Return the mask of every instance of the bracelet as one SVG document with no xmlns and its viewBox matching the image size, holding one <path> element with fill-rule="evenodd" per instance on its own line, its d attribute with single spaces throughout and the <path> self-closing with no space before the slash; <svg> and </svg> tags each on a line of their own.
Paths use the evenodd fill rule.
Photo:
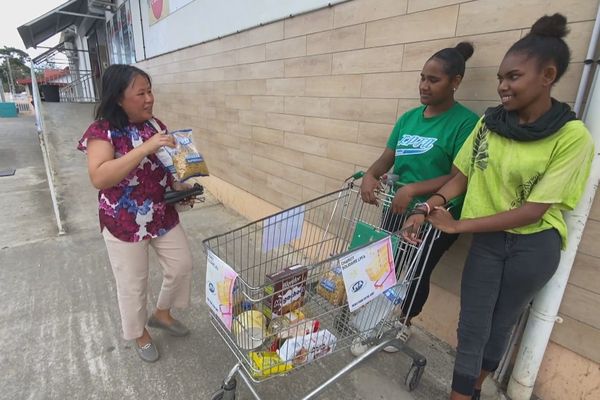
<svg viewBox="0 0 600 400">
<path fill-rule="evenodd" d="M 422 209 L 412 209 L 410 213 L 408 215 L 409 217 L 415 215 L 421 215 L 426 216 L 426 211 Z"/>
<path fill-rule="evenodd" d="M 433 193 L 431 196 L 431 197 L 436 196 L 440 197 L 444 201 L 443 205 L 446 205 L 448 202 L 445 196 L 440 193 Z"/>
<path fill-rule="evenodd" d="M 429 204 L 425 202 L 421 203 L 419 203 L 415 204 L 415 208 L 417 208 L 423 206 L 427 209 L 426 210 L 425 216 L 428 216 L 431 212 L 431 208 Z"/>
</svg>

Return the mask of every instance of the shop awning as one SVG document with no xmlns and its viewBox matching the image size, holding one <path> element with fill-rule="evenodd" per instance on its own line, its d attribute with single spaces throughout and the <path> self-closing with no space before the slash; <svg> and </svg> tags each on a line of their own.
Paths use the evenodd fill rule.
<svg viewBox="0 0 600 400">
<path fill-rule="evenodd" d="M 69 1 L 39 17 L 17 28 L 26 48 L 35 47 L 40 43 L 61 32 L 73 25 L 79 25 L 82 19 L 87 18 L 91 18 L 104 19 L 104 16 L 96 14 L 90 14 L 88 8 L 88 0 L 69 0 Z"/>
</svg>

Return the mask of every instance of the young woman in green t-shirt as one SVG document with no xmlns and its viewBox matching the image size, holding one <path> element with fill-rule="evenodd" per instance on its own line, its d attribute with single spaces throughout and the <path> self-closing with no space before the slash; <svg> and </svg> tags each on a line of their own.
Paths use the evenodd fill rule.
<svg viewBox="0 0 600 400">
<path fill-rule="evenodd" d="M 565 17 L 559 14 L 541 17 L 532 27 L 531 31 L 508 50 L 498 70 L 498 91 L 503 105 L 488 109 L 467 140 L 453 163 L 459 172 L 423 205 L 419 205 L 407 222 L 407 226 L 421 224 L 425 214 L 435 227 L 449 234 L 473 232 L 473 239 L 463 271 L 457 353 L 453 376 L 451 400 L 479 399 L 482 383 L 489 374 L 496 370 L 507 346 L 513 326 L 526 306 L 553 275 L 559 263 L 561 249 L 566 243 L 566 227 L 562 211 L 571 210 L 576 206 L 584 190 L 594 152 L 593 140 L 583 123 L 577 119 L 567 104 L 558 102 L 551 97 L 551 89 L 564 73 L 569 63 L 570 51 L 563 39 L 567 32 Z M 467 192 L 460 221 L 456 220 L 443 206 L 443 198 L 450 199 Z M 407 233 L 406 240 L 415 239 Z"/>
<path fill-rule="evenodd" d="M 413 201 L 426 201 L 424 196 L 433 193 L 449 180 L 454 172 L 452 162 L 464 142 L 478 120 L 478 116 L 455 100 L 454 96 L 465 74 L 465 62 L 473 53 L 473 47 L 470 43 L 462 42 L 455 47 L 442 49 L 429 58 L 422 69 L 419 87 L 421 106 L 408 111 L 399 118 L 391 134 L 384 152 L 367 171 L 362 180 L 361 195 L 364 201 L 371 204 L 376 204 L 376 192 L 379 188 L 379 178 L 393 167 L 393 173 L 398 176 L 399 181 L 406 184 L 396 192 L 392 204 L 392 213 L 387 213 L 383 225 L 387 230 L 396 231 L 401 227 L 401 216 Z M 422 257 L 417 271 L 422 271 L 421 284 L 413 284 L 409 290 L 402 311 L 407 318 L 406 327 L 410 327 L 410 320 L 421 312 L 429 293 L 429 282 L 433 269 L 446 250 L 454 243 L 458 235 L 452 234 L 442 234 L 433 244 L 429 257 Z M 458 198 L 452 210 L 459 216 L 463 200 Z M 397 351 L 396 347 L 390 346 L 383 349 L 389 352 Z M 361 353 L 359 347 L 353 347 L 353 353 Z M 407 329 L 404 334 L 411 333 Z"/>
</svg>

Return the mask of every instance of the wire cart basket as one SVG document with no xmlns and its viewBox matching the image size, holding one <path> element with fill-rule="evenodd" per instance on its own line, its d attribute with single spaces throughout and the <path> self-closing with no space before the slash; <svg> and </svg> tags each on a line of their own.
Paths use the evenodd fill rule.
<svg viewBox="0 0 600 400">
<path fill-rule="evenodd" d="M 231 231 L 203 240 L 207 261 L 206 290 L 211 322 L 238 361 L 211 399 L 231 400 L 236 398 L 236 377 L 240 377 L 257 400 L 261 399 L 255 387 L 259 383 L 295 373 L 317 361 L 361 345 L 365 351 L 302 399 L 313 399 L 330 384 L 385 347 L 392 345 L 407 354 L 413 361 L 405 381 L 409 391 L 418 387 L 427 359 L 406 345 L 403 334 L 422 272 L 417 267 L 422 257 L 428 258 L 432 242 L 439 236 L 439 232 L 427 223 L 418 228 L 418 244 L 410 243 L 402 238 L 400 229 L 407 215 L 391 214 L 392 193 L 389 186 L 377 193 L 378 206 L 362 202 L 359 187 L 353 182 L 363 174 L 357 173 L 347 180 L 341 189 Z M 357 274 L 366 274 L 367 278 L 350 281 Z M 369 260 L 373 261 L 366 268 L 357 266 Z M 369 293 L 356 302 L 359 293 Z"/>
</svg>

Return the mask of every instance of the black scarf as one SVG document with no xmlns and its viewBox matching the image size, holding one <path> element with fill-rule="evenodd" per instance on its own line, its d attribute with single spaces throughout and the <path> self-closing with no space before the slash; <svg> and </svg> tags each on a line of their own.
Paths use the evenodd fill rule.
<svg viewBox="0 0 600 400">
<path fill-rule="evenodd" d="M 507 112 L 502 105 L 495 107 L 491 107 L 486 110 L 484 117 L 484 122 L 488 129 L 504 137 L 519 141 L 535 141 L 549 136 L 556 132 L 568 122 L 577 119 L 575 114 L 568 104 L 552 99 L 552 104 L 551 108 L 533 123 L 519 124 L 518 119 L 518 114 L 513 111 Z"/>
</svg>

